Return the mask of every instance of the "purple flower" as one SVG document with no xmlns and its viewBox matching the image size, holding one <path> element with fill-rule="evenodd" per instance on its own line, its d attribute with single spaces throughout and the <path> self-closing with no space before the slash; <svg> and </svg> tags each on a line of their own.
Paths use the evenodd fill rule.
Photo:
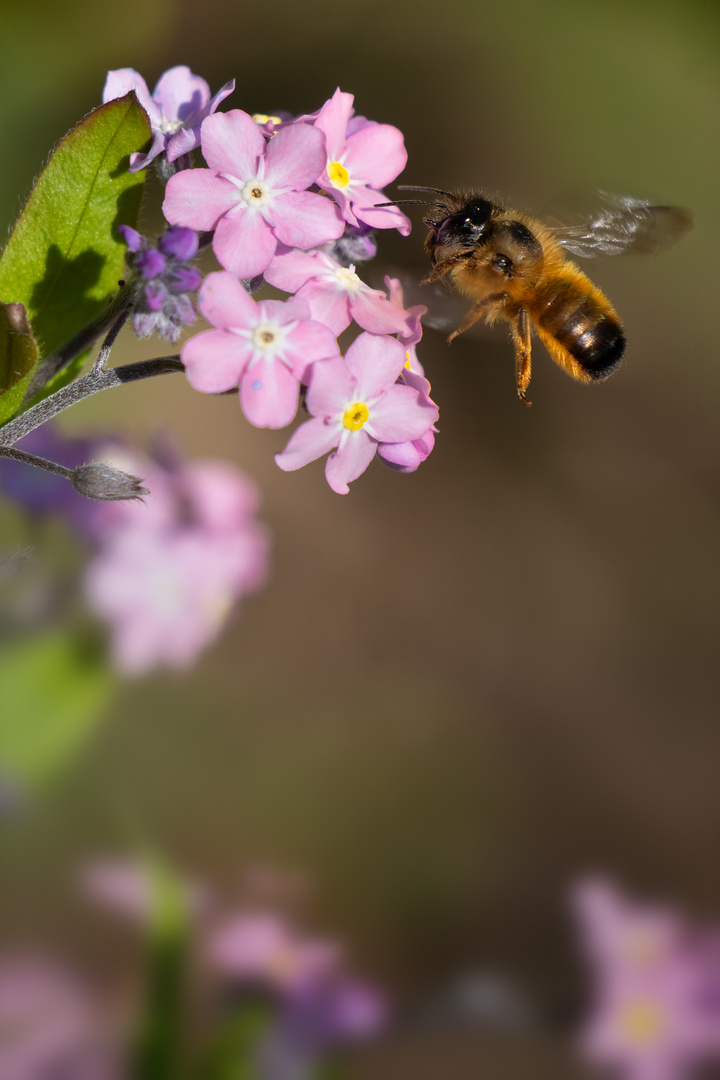
<svg viewBox="0 0 720 1080">
<path fill-rule="evenodd" d="M 415 389 L 396 383 L 405 365 L 405 352 L 401 344 L 393 338 L 364 332 L 349 348 L 346 357 L 317 363 L 312 367 L 306 401 L 307 408 L 313 417 L 294 432 L 284 451 L 274 457 L 280 468 L 286 471 L 295 470 L 331 451 L 324 473 L 331 488 L 338 493 L 347 493 L 349 483 L 363 473 L 374 457 L 380 443 L 400 443 L 423 438 L 439 417 L 436 406 Z"/>
<path fill-rule="evenodd" d="M 189 263 L 198 251 L 198 236 L 193 230 L 176 226 L 168 228 L 155 246 L 129 226 L 122 226 L 117 227 L 128 247 L 127 261 L 142 282 L 138 299 L 133 308 L 133 327 L 139 337 L 144 338 L 154 333 L 173 343 L 178 340 L 184 326 L 192 324 L 197 317 L 190 294 L 197 290 L 202 279 L 198 270 Z"/>
<path fill-rule="evenodd" d="M 127 455 L 112 462 L 142 472 L 151 491 L 147 506 L 134 503 L 110 503 L 99 505 L 95 528 L 101 549 L 86 573 L 86 592 L 91 608 L 111 624 L 114 665 L 123 673 L 137 676 L 162 663 L 177 668 L 188 667 L 217 638 L 239 598 L 262 587 L 267 577 L 268 539 L 264 528 L 253 519 L 257 500 L 248 479 L 226 462 L 206 461 L 164 469 L 150 461 L 134 460 Z"/>
<path fill-rule="evenodd" d="M 323 131 L 300 122 L 280 129 L 267 143 L 258 125 L 246 112 L 238 110 L 209 117 L 201 127 L 202 151 L 210 168 L 185 170 L 169 178 L 163 209 L 167 221 L 200 230 L 215 230 L 212 247 L 221 265 L 243 279 L 262 274 L 272 259 L 279 241 L 291 247 L 312 248 L 342 235 L 344 224 L 336 205 L 326 197 L 307 191 L 323 170 L 326 156 Z"/>
<path fill-rule="evenodd" d="M 364 329 L 377 334 L 409 333 L 411 314 L 389 301 L 384 292 L 370 288 L 356 275 L 354 264 L 346 268 L 323 252 L 310 253 L 288 250 L 284 250 L 276 255 L 264 275 L 267 282 L 285 291 L 295 293 L 309 304 L 312 317 L 330 328 L 337 335 L 349 326 L 353 319 Z"/>
<path fill-rule="evenodd" d="M 135 153 L 130 157 L 130 172 L 135 172 L 145 167 L 163 151 L 167 151 L 167 161 L 172 162 L 196 148 L 200 141 L 200 126 L 205 118 L 214 113 L 218 106 L 235 88 L 235 81 L 231 80 L 211 99 L 209 86 L 201 77 L 194 75 L 187 66 L 175 66 L 161 76 L 151 96 L 145 81 L 134 69 L 119 69 L 108 72 L 103 95 L 103 103 L 121 97 L 133 89 L 141 105 L 148 114 L 152 130 L 152 145 L 147 154 Z"/>
<path fill-rule="evenodd" d="M 575 890 L 574 904 L 593 981 L 590 1013 L 581 1035 L 581 1049 L 592 1062 L 615 1067 L 626 1080 L 676 1080 L 701 1064 L 720 1055 L 720 1006 L 708 1007 L 706 993 L 711 984 L 709 966 L 679 916 L 667 910 L 631 905 L 607 882 L 592 880 L 583 883 Z"/>
<path fill-rule="evenodd" d="M 302 299 L 292 298 L 285 302 L 270 300 L 256 303 L 231 273 L 220 272 L 207 275 L 199 294 L 199 306 L 206 319 L 217 328 L 191 338 L 181 351 L 190 385 L 205 393 L 225 392 L 240 384 L 240 397 L 243 411 L 250 422 L 259 427 L 282 428 L 291 422 L 297 410 L 300 381 L 304 380 L 307 366 L 315 361 L 337 356 L 339 351 L 335 336 L 329 328 L 312 319 L 309 305 Z"/>
<path fill-rule="evenodd" d="M 395 127 L 353 116 L 353 95 L 341 92 L 338 88 L 332 98 L 324 105 L 315 119 L 315 127 L 325 132 L 327 139 L 327 154 L 325 166 L 317 181 L 318 185 L 326 190 L 337 200 L 346 221 L 355 226 L 362 222 L 374 228 L 396 228 L 405 236 L 411 231 L 411 221 L 396 207 L 376 208 L 375 204 L 387 200 L 380 189 L 394 180 L 405 168 L 407 157 L 402 133 Z"/>
</svg>

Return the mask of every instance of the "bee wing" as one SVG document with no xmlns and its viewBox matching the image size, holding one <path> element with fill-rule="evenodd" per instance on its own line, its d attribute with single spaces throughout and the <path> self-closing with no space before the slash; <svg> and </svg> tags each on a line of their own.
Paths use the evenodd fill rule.
<svg viewBox="0 0 720 1080">
<path fill-rule="evenodd" d="M 596 211 L 582 223 L 556 228 L 556 239 L 563 248 L 573 255 L 584 258 L 627 253 L 654 255 L 675 243 L 692 228 L 693 220 L 689 212 L 679 207 L 651 205 L 647 200 L 601 193 L 606 205 Z"/>
</svg>

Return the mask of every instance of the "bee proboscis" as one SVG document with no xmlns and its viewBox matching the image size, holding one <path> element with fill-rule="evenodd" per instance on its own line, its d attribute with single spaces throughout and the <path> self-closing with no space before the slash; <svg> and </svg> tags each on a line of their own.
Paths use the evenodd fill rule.
<svg viewBox="0 0 720 1080">
<path fill-rule="evenodd" d="M 605 205 L 582 224 L 564 227 L 548 225 L 524 212 L 513 210 L 476 191 L 449 192 L 434 188 L 403 186 L 403 190 L 429 192 L 439 197 L 435 200 L 398 200 L 399 204 L 420 203 L 434 208 L 423 221 L 430 229 L 424 245 L 434 267 L 427 282 L 448 278 L 460 293 L 475 302 L 448 339 L 449 343 L 482 318 L 491 324 L 500 319 L 509 322 L 515 348 L 516 385 L 519 398 L 528 404 L 527 391 L 531 377 L 531 333 L 534 328 L 553 360 L 572 377 L 582 382 L 600 382 L 616 370 L 625 352 L 626 339 L 620 319 L 608 299 L 568 257 L 565 252 L 581 257 L 628 252 L 652 254 L 680 238 L 693 225 L 689 212 L 676 207 L 652 205 L 643 199 L 604 195 Z"/>
</svg>

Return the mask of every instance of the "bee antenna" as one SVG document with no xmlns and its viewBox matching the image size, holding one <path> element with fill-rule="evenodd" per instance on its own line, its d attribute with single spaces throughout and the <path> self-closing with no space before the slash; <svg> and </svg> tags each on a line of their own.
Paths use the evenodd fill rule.
<svg viewBox="0 0 720 1080">
<path fill-rule="evenodd" d="M 412 200 L 400 200 L 391 202 L 387 202 L 379 204 L 374 204 L 373 208 L 406 205 L 428 205 L 438 207 L 447 210 L 447 205 L 439 202 L 424 200 L 410 199 Z"/>
<path fill-rule="evenodd" d="M 452 199 L 452 193 L 432 187 L 427 187 L 411 185 L 398 185 L 398 190 L 413 191 L 426 192 L 433 193 L 445 196 Z"/>
</svg>

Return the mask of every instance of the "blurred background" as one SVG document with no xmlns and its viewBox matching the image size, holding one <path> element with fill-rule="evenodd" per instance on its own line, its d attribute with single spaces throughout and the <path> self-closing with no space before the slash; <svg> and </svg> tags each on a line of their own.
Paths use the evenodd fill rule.
<svg viewBox="0 0 720 1080">
<path fill-rule="evenodd" d="M 375 463 L 343 498 L 326 487 L 320 462 L 288 475 L 273 465 L 288 433 L 253 430 L 233 400 L 200 396 L 179 376 L 149 381 L 84 402 L 62 418 L 68 433 L 119 432 L 141 448 L 158 429 L 169 433 L 187 456 L 228 458 L 257 480 L 274 542 L 271 583 L 246 601 L 221 639 L 191 671 L 119 681 L 103 714 L 76 752 L 46 779 L 0 836 L 3 942 L 55 942 L 77 957 L 98 947 L 74 892 L 75 869 L 100 853 L 126 852 L 139 836 L 197 875 L 231 886 L 257 860 L 300 870 L 314 885 L 314 916 L 352 942 L 356 959 L 406 1010 L 418 1007 L 470 972 L 506 979 L 544 1017 L 571 1018 L 582 995 L 566 893 L 573 881 L 598 870 L 642 894 L 666 898 L 704 922 L 720 918 L 718 665 L 720 485 L 717 421 L 720 375 L 717 316 L 718 6 L 710 0 L 578 3 L 574 0 L 524 0 L 362 5 L 127 0 L 121 5 L 3 1 L 1 220 L 11 225 L 51 147 L 100 100 L 107 69 L 134 66 L 150 84 L 174 64 L 187 64 L 215 89 L 234 76 L 238 86 L 225 109 L 315 111 L 338 86 L 354 93 L 357 112 L 403 130 L 410 160 L 400 181 L 449 188 L 477 186 L 535 214 L 556 213 L 568 191 L 602 189 L 690 208 L 696 230 L 658 259 L 609 260 L 586 269 L 621 313 L 629 342 L 626 364 L 608 383 L 590 388 L 569 381 L 536 342 L 530 410 L 516 400 L 511 343 L 503 327 L 447 344 L 429 328 L 418 350 L 442 417 L 435 451 L 415 475 L 399 476 Z M 507 1040 L 461 1025 L 427 1034 L 397 1033 L 357 1075 L 465 1077 L 470 1066 L 488 1077 L 578 1075 L 568 1048 L 552 1027 Z M 375 278 L 391 270 L 414 282 L 425 274 L 421 211 L 410 211 L 416 225 L 410 238 L 380 234 Z M 63 537 L 29 538 L 19 515 L 8 507 L 0 524 L 3 551 L 33 542 L 36 561 Z M 162 342 L 139 343 L 127 329 L 114 350 L 116 363 L 164 354 Z M 147 231 L 160 224 L 148 199 Z"/>
</svg>

